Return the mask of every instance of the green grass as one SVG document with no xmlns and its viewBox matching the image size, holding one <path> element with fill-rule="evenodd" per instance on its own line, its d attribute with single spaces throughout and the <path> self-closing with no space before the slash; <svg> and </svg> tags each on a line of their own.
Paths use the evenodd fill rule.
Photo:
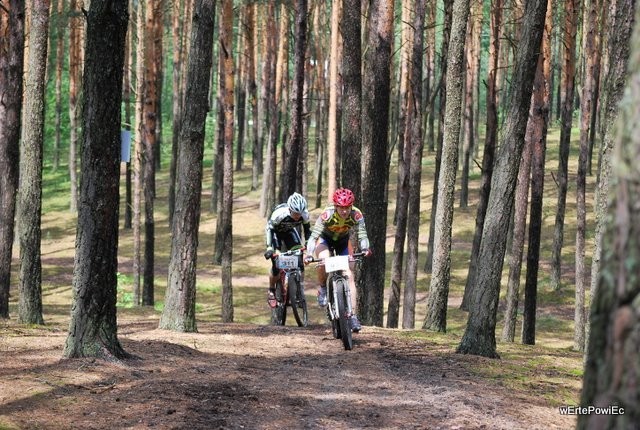
<svg viewBox="0 0 640 430">
<path fill-rule="evenodd" d="M 575 197 L 576 145 L 572 145 L 569 191 L 567 206 L 563 268 L 567 276 L 563 278 L 563 287 L 559 292 L 550 291 L 548 284 L 550 251 L 555 218 L 556 188 L 551 173 L 557 171 L 557 128 L 551 128 L 548 140 L 543 229 L 538 290 L 537 340 L 539 344 L 566 347 L 573 343 L 573 269 L 575 230 Z M 264 220 L 258 212 L 261 189 L 251 191 L 251 159 L 247 153 L 243 169 L 234 173 L 234 238 L 233 285 L 234 319 L 239 322 L 268 323 L 269 313 L 263 298 L 268 265 L 262 257 Z M 55 173 L 47 165 L 44 170 L 43 191 L 43 285 L 45 308 L 67 310 L 71 299 L 71 277 L 73 269 L 76 215 L 69 212 L 69 177 L 66 165 L 62 164 Z M 212 174 L 213 150 L 208 142 L 205 149 L 202 202 L 197 269 L 197 318 L 209 321 L 220 320 L 221 282 L 220 267 L 212 264 L 216 218 L 209 208 Z M 452 233 L 450 300 L 459 302 L 465 287 L 471 243 L 474 231 L 480 172 L 474 162 L 470 173 L 469 208 L 460 209 L 456 200 Z M 168 188 L 169 145 L 162 149 L 163 167 L 157 174 L 155 212 L 155 314 L 162 312 L 171 244 L 168 220 L 167 192 Z M 120 229 L 119 245 L 118 305 L 121 310 L 133 308 L 132 291 L 133 282 L 132 265 L 133 249 L 132 230 Z M 423 161 L 419 269 L 424 266 L 430 219 L 433 215 L 431 208 L 435 154 L 425 151 Z M 386 289 L 389 285 L 394 228 L 391 224 L 395 207 L 395 158 L 391 160 L 387 240 Z M 459 310 L 457 305 L 450 305 L 447 317 L 447 334 L 457 343 L 465 330 L 467 313 Z M 421 327 L 426 311 L 426 304 L 431 276 L 419 270 L 417 286 L 418 299 L 415 314 L 416 328 Z M 587 262 L 590 261 L 590 243 L 593 239 L 593 217 L 589 213 L 587 235 Z M 309 202 L 314 199 L 313 162 L 309 162 Z M 124 174 L 121 175 L 121 227 L 125 205 Z M 587 202 L 592 203 L 595 178 L 589 177 Z M 506 274 L 509 268 L 505 265 L 501 290 L 501 305 L 506 293 Z M 502 316 L 499 312 L 497 331 L 501 330 Z M 522 293 L 526 271 L 523 267 L 521 282 Z M 313 209 L 312 220 L 318 215 L 320 209 Z M 210 117 L 207 122 L 208 129 L 214 128 Z M 170 136 L 170 130 L 165 130 L 164 137 Z"/>
</svg>

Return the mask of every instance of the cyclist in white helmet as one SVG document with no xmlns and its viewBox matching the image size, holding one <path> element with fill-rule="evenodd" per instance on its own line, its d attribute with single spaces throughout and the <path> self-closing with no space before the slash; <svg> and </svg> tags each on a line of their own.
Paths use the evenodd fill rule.
<svg viewBox="0 0 640 430">
<path fill-rule="evenodd" d="M 279 272 L 272 258 L 276 250 L 286 251 L 297 245 L 302 245 L 300 226 L 302 226 L 306 243 L 311 233 L 310 219 L 306 200 L 301 194 L 294 192 L 288 199 L 286 203 L 282 203 L 275 207 L 268 220 L 265 228 L 266 250 L 264 254 L 265 259 L 272 259 L 272 266 L 269 276 L 268 303 L 274 308 L 276 304 L 275 297 L 275 286 Z"/>
</svg>

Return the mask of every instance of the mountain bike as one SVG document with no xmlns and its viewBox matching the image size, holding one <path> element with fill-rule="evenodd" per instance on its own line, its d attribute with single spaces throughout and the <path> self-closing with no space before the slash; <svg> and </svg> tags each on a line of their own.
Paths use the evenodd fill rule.
<svg viewBox="0 0 640 430">
<path fill-rule="evenodd" d="M 341 339 L 345 350 L 351 350 L 353 347 L 352 330 L 351 325 L 352 307 L 348 275 L 349 261 L 359 261 L 367 254 L 363 253 L 355 253 L 350 256 L 333 256 L 322 259 L 312 259 L 308 262 L 316 262 L 324 266 L 327 274 L 327 278 L 326 282 L 328 303 L 326 309 L 327 317 L 332 325 L 332 333 L 335 339 Z"/>
<path fill-rule="evenodd" d="M 279 277 L 275 287 L 276 306 L 272 310 L 272 322 L 276 325 L 285 325 L 287 313 L 287 307 L 290 307 L 298 326 L 305 327 L 308 325 L 308 317 L 307 306 L 302 279 L 303 255 L 304 247 L 297 246 L 285 252 L 273 254 L 274 263 L 279 270 Z"/>
</svg>

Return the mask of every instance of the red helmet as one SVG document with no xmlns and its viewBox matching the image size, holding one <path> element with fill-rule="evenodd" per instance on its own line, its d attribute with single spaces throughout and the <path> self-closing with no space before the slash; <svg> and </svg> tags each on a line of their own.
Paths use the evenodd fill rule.
<svg viewBox="0 0 640 430">
<path fill-rule="evenodd" d="M 348 189 L 344 188 L 339 188 L 334 192 L 333 197 L 333 201 L 335 205 L 345 207 L 353 205 L 354 201 L 355 201 L 355 197 L 352 191 Z"/>
</svg>

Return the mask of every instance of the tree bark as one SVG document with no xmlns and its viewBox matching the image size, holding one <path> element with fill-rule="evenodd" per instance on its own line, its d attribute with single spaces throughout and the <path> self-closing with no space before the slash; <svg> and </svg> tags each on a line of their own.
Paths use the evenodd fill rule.
<svg viewBox="0 0 640 430">
<path fill-rule="evenodd" d="M 302 190 L 302 164 L 301 155 L 304 135 L 303 131 L 304 83 L 305 75 L 304 71 L 306 47 L 306 39 L 308 15 L 306 0 L 296 0 L 295 6 L 294 72 L 290 106 L 291 117 L 290 124 L 290 135 L 284 147 L 283 174 L 280 196 L 282 201 L 295 192 Z"/>
<path fill-rule="evenodd" d="M 476 88 L 476 80 L 478 65 L 478 60 L 479 52 L 476 51 L 479 47 L 475 40 L 481 35 L 478 27 L 481 27 L 481 22 L 477 22 L 478 17 L 482 18 L 482 13 L 477 13 L 478 5 L 482 6 L 481 3 L 470 4 L 471 10 L 470 12 L 471 16 L 468 22 L 465 49 L 465 70 L 466 76 L 464 86 L 464 98 L 461 154 L 462 156 L 460 190 L 460 208 L 468 208 L 469 187 L 470 161 L 475 144 L 475 127 L 476 120 L 474 111 Z"/>
<path fill-rule="evenodd" d="M 361 139 L 362 83 L 361 63 L 362 59 L 361 34 L 361 0 L 343 0 L 342 30 L 344 50 L 342 60 L 343 92 L 342 135 L 342 169 L 341 174 L 342 186 L 352 190 L 361 190 L 361 163 L 362 143 Z"/>
<path fill-rule="evenodd" d="M 490 192 L 498 127 L 498 120 L 497 97 L 498 91 L 497 82 L 498 64 L 500 48 L 500 29 L 502 24 L 503 0 L 492 0 L 491 7 L 491 32 L 489 50 L 489 66 L 487 84 L 486 107 L 486 121 L 481 180 L 479 200 L 476 211 L 475 226 L 469 268 L 461 308 L 468 311 L 468 305 L 475 283 L 475 278 L 478 267 L 478 254 Z"/>
<path fill-rule="evenodd" d="M 70 120 L 69 125 L 70 132 L 69 141 L 69 160 L 70 188 L 70 211 L 76 213 L 78 204 L 78 180 L 77 169 L 78 135 L 79 125 L 78 121 L 80 109 L 79 88 L 82 84 L 82 39 L 83 25 L 77 0 L 70 0 L 70 15 L 69 24 L 70 28 L 69 41 L 69 116 Z"/>
<path fill-rule="evenodd" d="M 329 65 L 329 79 L 328 83 L 329 91 L 328 118 L 327 141 L 327 171 L 328 175 L 327 184 L 327 196 L 332 196 L 338 184 L 339 167 L 338 150 L 338 132 L 337 128 L 338 122 L 338 65 L 340 61 L 340 34 L 339 27 L 342 4 L 341 0 L 331 1 L 331 41 Z"/>
<path fill-rule="evenodd" d="M 594 89 L 594 81 L 597 55 L 596 51 L 597 23 L 596 0 L 587 0 L 585 4 L 585 18 L 583 37 L 583 51 L 585 58 L 585 65 L 581 98 L 580 139 L 580 147 L 576 186 L 576 208 L 577 218 L 575 264 L 576 275 L 574 333 L 574 349 L 578 351 L 584 351 L 585 341 L 586 308 L 585 303 L 585 293 L 587 281 L 587 271 L 585 259 L 586 237 L 586 181 L 589 145 Z"/>
<path fill-rule="evenodd" d="M 144 159 L 144 100 L 145 86 L 144 71 L 145 57 L 149 54 L 146 49 L 145 12 L 146 2 L 138 2 L 136 21 L 137 48 L 136 63 L 136 71 L 135 136 L 134 140 L 135 144 L 133 167 L 133 246 L 133 301 L 135 306 L 141 305 L 142 299 L 143 270 L 141 220 Z"/>
<path fill-rule="evenodd" d="M 278 133 L 278 126 L 279 116 L 277 110 L 275 91 L 275 81 L 277 80 L 275 71 L 277 66 L 276 55 L 276 40 L 275 7 L 274 3 L 270 2 L 267 4 L 266 19 L 266 33 L 264 39 L 265 58 L 263 63 L 262 86 L 262 90 L 264 126 L 265 130 L 268 130 L 266 138 L 267 140 L 266 155 L 264 161 L 262 191 L 259 211 L 265 218 L 270 213 L 275 203 L 276 171 L 276 145 Z"/>
<path fill-rule="evenodd" d="M 25 7 L 24 0 L 16 0 L 8 4 L 8 9 L 0 9 L 0 97 L 3 101 L 0 105 L 0 168 L 3 173 L 0 177 L 0 318 L 9 318 L 9 301 L 11 274 L 11 267 L 14 237 L 14 220 L 16 209 L 16 196 L 19 173 L 19 157 L 23 84 Z"/>
<path fill-rule="evenodd" d="M 159 328 L 188 332 L 197 332 L 195 316 L 196 275 L 198 232 L 200 217 L 205 125 L 205 121 L 208 110 L 209 78 L 212 65 L 215 0 L 197 0 L 193 16 L 193 20 L 185 99 L 190 101 L 191 108 L 186 111 L 182 119 L 179 142 L 180 154 L 177 167 L 176 200 L 172 229 L 171 253 L 168 271 L 168 282 L 164 308 L 159 323 Z"/>
<path fill-rule="evenodd" d="M 534 91 L 533 102 L 535 106 L 533 119 L 536 124 L 533 128 L 535 132 L 532 159 L 531 190 L 530 217 L 528 235 L 526 275 L 524 293 L 524 306 L 522 330 L 522 344 L 535 344 L 535 331 L 538 275 L 541 237 L 543 218 L 542 210 L 545 174 L 546 142 L 550 111 L 551 45 L 552 21 L 552 6 L 549 0 L 547 10 L 541 50 L 542 54 L 542 69 L 537 71 L 534 83 Z"/>
<path fill-rule="evenodd" d="M 181 18 L 181 12 L 184 8 L 184 0 L 173 0 L 171 10 L 172 16 L 171 20 L 172 36 L 172 87 L 173 91 L 172 106 L 172 154 L 170 164 L 168 201 L 169 215 L 169 224 L 171 226 L 174 209 L 176 189 L 175 191 L 177 161 L 179 156 L 179 145 L 178 147 L 182 111 L 183 107 L 182 78 L 181 69 L 186 57 L 182 34 L 185 29 L 184 25 L 180 25 L 186 18 Z"/>
<path fill-rule="evenodd" d="M 534 132 L 534 105 L 532 101 L 525 139 L 525 143 L 519 169 L 515 194 L 515 208 L 513 223 L 513 235 L 509 260 L 509 271 L 507 287 L 506 306 L 504 319 L 505 323 L 502 335 L 502 341 L 514 342 L 516 320 L 520 294 L 520 283 L 522 260 L 525 238 L 530 180 Z M 534 92 L 539 89 L 534 84 Z M 538 67 L 542 66 L 539 58 Z"/>
<path fill-rule="evenodd" d="M 477 283 L 470 305 L 469 317 L 466 329 L 460 344 L 457 349 L 458 353 L 472 354 L 495 358 L 499 356 L 496 350 L 495 329 L 501 276 L 507 236 L 507 228 L 513 205 L 513 199 L 518 167 L 522 153 L 534 78 L 544 26 L 547 0 L 534 0 L 526 4 L 523 23 L 522 35 L 518 48 L 507 117 L 504 141 L 500 148 L 494 172 L 487 210 L 490 215 L 486 218 L 478 259 L 484 262 L 477 275 Z"/>
<path fill-rule="evenodd" d="M 551 274 L 550 281 L 552 289 L 557 290 L 561 288 L 561 271 L 562 267 L 561 254 L 564 242 L 564 221 L 566 209 L 566 200 L 568 184 L 568 161 L 570 148 L 571 133 L 573 114 L 576 67 L 576 39 L 578 23 L 578 7 L 577 0 L 565 0 L 565 9 L 564 34 L 563 41 L 564 49 L 563 56 L 564 62 L 562 70 L 562 99 L 561 132 L 559 148 L 559 163 L 557 175 L 558 189 L 557 209 L 555 221 L 553 247 L 552 245 Z"/>
<path fill-rule="evenodd" d="M 161 56 L 161 51 L 157 51 L 157 44 L 155 34 L 155 22 L 161 13 L 161 3 L 155 0 L 147 0 L 145 7 L 145 38 L 144 75 L 143 132 L 143 140 L 142 175 L 144 203 L 144 270 L 142 294 L 142 305 L 153 306 L 154 302 L 154 263 L 155 233 L 154 210 L 155 186 L 156 151 L 159 143 L 156 131 L 159 118 L 157 114 L 160 101 L 160 93 L 159 89 L 160 75 L 157 65 L 158 56 Z"/>
<path fill-rule="evenodd" d="M 581 407 L 608 407 L 618 406 L 624 409 L 624 414 L 591 414 L 578 416 L 578 429 L 633 428 L 640 420 L 640 388 L 638 377 L 640 319 L 637 314 L 640 294 L 640 209 L 637 198 L 640 193 L 640 165 L 638 155 L 640 151 L 640 90 L 640 27 L 636 24 L 640 18 L 640 10 L 633 11 L 633 1 L 620 1 L 617 6 L 627 11 L 628 16 L 618 15 L 623 21 L 616 21 L 614 38 L 621 42 L 634 25 L 631 16 L 635 17 L 635 27 L 631 41 L 628 84 L 617 118 L 609 116 L 607 118 L 616 120 L 617 130 L 613 144 L 614 152 L 611 171 L 611 187 L 601 246 L 603 250 L 599 276 L 591 312 L 591 329 L 582 388 Z M 612 61 L 620 65 L 627 54 L 626 48 L 621 47 L 612 51 Z M 611 69 L 614 76 L 618 71 Z"/>
<path fill-rule="evenodd" d="M 223 245 L 221 258 L 222 302 L 222 322 L 233 322 L 232 258 L 233 248 L 232 223 L 233 199 L 233 150 L 234 128 L 234 80 L 235 72 L 232 52 L 233 46 L 233 0 L 223 0 L 220 33 L 220 60 L 222 64 L 222 73 L 219 80 L 225 84 L 220 86 L 221 92 L 220 98 L 221 102 L 220 108 L 224 113 L 224 132 L 222 198 L 221 211 L 219 215 L 221 222 L 218 224 L 222 231 L 221 237 Z"/>
<path fill-rule="evenodd" d="M 609 26 L 608 43 L 609 60 L 608 73 L 605 79 L 605 89 L 602 115 L 604 124 L 600 152 L 600 161 L 598 171 L 598 179 L 596 192 L 595 215 L 596 221 L 594 238 L 595 246 L 592 257 L 590 295 L 592 302 L 598 287 L 598 281 L 602 251 L 602 240 L 607 212 L 609 191 L 611 180 L 611 159 L 614 140 L 613 126 L 618 114 L 618 106 L 623 96 L 627 81 L 627 69 L 629 65 L 631 33 L 633 29 L 633 24 L 635 0 L 619 0 L 615 9 L 615 13 Z"/>
<path fill-rule="evenodd" d="M 410 149 L 409 176 L 408 212 L 413 215 L 408 218 L 407 229 L 407 259 L 405 271 L 405 282 L 403 316 L 403 328 L 411 329 L 415 328 L 415 308 L 417 285 L 418 259 L 418 244 L 420 221 L 420 197 L 422 165 L 422 156 L 424 144 L 423 135 L 421 127 L 422 121 L 422 55 L 424 43 L 425 0 L 417 0 L 415 4 L 415 16 L 413 25 L 414 31 L 411 58 L 412 62 L 409 99 L 413 104 L 412 114 L 409 118 L 410 127 L 406 127 L 410 138 L 409 145 Z"/>
<path fill-rule="evenodd" d="M 55 3 L 55 18 L 54 22 L 55 28 L 55 49 L 56 53 L 55 62 L 55 135 L 52 166 L 52 171 L 56 172 L 59 167 L 60 161 L 60 154 L 62 139 L 62 74 L 65 44 L 64 45 L 65 30 L 68 23 L 64 9 L 65 7 L 65 0 L 57 0 Z"/>
<path fill-rule="evenodd" d="M 470 0 L 454 0 L 451 32 L 447 60 L 447 76 L 446 85 L 447 101 L 444 121 L 444 134 L 441 165 L 438 181 L 438 195 L 437 208 L 435 214 L 435 228 L 433 266 L 428 298 L 427 311 L 423 325 L 424 329 L 446 332 L 446 319 L 450 274 L 450 258 L 455 184 L 457 171 L 459 138 L 460 138 L 464 76 L 464 51 L 467 23 L 470 10 Z"/>
<path fill-rule="evenodd" d="M 393 41 L 393 28 L 394 2 L 389 0 L 373 0 L 370 4 L 367 26 L 367 48 L 364 60 L 363 73 L 362 140 L 362 189 L 361 196 L 362 208 L 367 221 L 367 227 L 373 253 L 372 257 L 366 259 L 363 265 L 363 274 L 358 285 L 358 304 L 361 320 L 364 324 L 382 326 L 383 320 L 385 265 L 385 250 L 387 215 L 386 193 L 388 173 L 388 128 L 390 93 L 390 70 Z"/>
<path fill-rule="evenodd" d="M 66 358 L 81 357 L 123 358 L 128 355 L 118 342 L 116 316 L 119 180 L 121 112 L 124 54 L 125 41 L 128 22 L 127 0 L 92 0 L 87 16 L 87 29 L 85 75 L 83 90 L 85 101 L 83 112 L 83 147 L 82 179 L 79 204 L 73 284 L 73 298 L 70 327 L 63 354 Z"/>
<path fill-rule="evenodd" d="M 261 149 L 259 145 L 259 127 L 258 100 L 256 78 L 256 66 L 257 62 L 256 47 L 256 23 L 255 12 L 257 7 L 254 3 L 246 6 L 245 52 L 246 54 L 246 91 L 248 98 L 250 117 L 252 121 L 250 146 L 252 155 L 252 179 L 251 190 L 257 190 L 257 179 L 259 168 L 258 164 L 262 159 Z"/>
<path fill-rule="evenodd" d="M 124 81 L 123 84 L 123 114 L 124 112 L 123 125 L 124 129 L 128 131 L 130 136 L 132 121 L 132 103 L 131 99 L 132 93 L 132 82 L 134 58 L 132 54 L 135 50 L 133 46 L 134 19 L 130 19 L 127 31 L 127 35 L 125 47 Z M 125 198 L 124 229 L 132 229 L 133 210 L 132 203 L 132 171 L 131 154 L 129 160 L 125 164 Z"/>
<path fill-rule="evenodd" d="M 31 5 L 31 22 L 29 38 L 29 48 L 28 71 L 25 84 L 23 140 L 20 149 L 20 170 L 18 211 L 17 215 L 20 244 L 20 269 L 18 315 L 18 322 L 26 324 L 44 324 L 42 309 L 42 275 L 41 252 L 42 175 L 45 122 L 45 83 L 50 4 L 49 0 L 32 0 Z"/>
<path fill-rule="evenodd" d="M 434 249 L 434 242 L 437 205 L 439 192 L 438 183 L 440 174 L 442 153 L 444 120 L 446 105 L 446 95 L 445 86 L 447 70 L 447 59 L 449 48 L 449 42 L 451 27 L 453 0 L 446 0 L 444 3 L 444 16 L 443 33 L 441 51 L 441 73 L 440 80 L 438 85 L 440 90 L 439 107 L 439 125 L 436 148 L 435 169 L 431 211 L 430 222 L 429 239 L 424 269 L 425 272 L 431 273 L 432 269 Z"/>
</svg>

